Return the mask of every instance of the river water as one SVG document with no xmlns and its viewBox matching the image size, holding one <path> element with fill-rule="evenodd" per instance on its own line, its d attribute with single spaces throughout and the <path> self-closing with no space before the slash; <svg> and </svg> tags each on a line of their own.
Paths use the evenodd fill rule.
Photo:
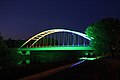
<svg viewBox="0 0 120 80">
<path fill-rule="evenodd" d="M 4 61 L 3 59 L 3 61 L 0 65 L 0 75 L 1 75 L 0 77 L 5 79 L 7 78 L 14 79 L 18 79 L 22 77 L 23 77 L 36 73 L 51 69 L 52 68 L 54 68 L 64 65 L 71 63 L 73 63 L 81 60 L 78 59 L 81 57 L 82 57 L 82 52 L 78 51 L 44 51 L 42 52 L 31 52 L 31 55 L 27 56 L 29 55 L 20 55 L 18 54 L 13 56 L 12 59 Z M 1 78 L 0 80 L 2 80 Z"/>
</svg>

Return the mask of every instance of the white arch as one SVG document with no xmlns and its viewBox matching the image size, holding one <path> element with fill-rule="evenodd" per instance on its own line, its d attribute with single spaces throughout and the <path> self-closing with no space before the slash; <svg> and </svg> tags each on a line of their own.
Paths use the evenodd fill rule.
<svg viewBox="0 0 120 80">
<path fill-rule="evenodd" d="M 79 32 L 69 30 L 63 29 L 52 29 L 50 30 L 44 31 L 37 34 L 26 41 L 20 48 L 27 44 L 29 41 L 34 40 L 36 41 L 30 46 L 33 46 L 37 41 L 46 36 L 53 33 L 60 32 L 67 32 L 76 34 L 85 38 L 89 40 L 91 40 L 87 35 Z"/>
</svg>

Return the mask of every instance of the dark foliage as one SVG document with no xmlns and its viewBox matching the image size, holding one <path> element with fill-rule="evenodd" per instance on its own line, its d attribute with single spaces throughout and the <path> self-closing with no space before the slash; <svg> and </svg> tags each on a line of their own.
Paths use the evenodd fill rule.
<svg viewBox="0 0 120 80">
<path fill-rule="evenodd" d="M 107 18 L 103 19 L 92 24 L 88 26 L 86 30 L 86 34 L 91 38 L 93 38 L 91 41 L 92 46 L 95 48 L 95 52 L 99 54 L 111 53 L 115 53 L 120 52 L 119 48 L 120 44 L 120 35 L 119 37 L 120 31 L 120 21 L 118 19 L 110 18 Z"/>
</svg>

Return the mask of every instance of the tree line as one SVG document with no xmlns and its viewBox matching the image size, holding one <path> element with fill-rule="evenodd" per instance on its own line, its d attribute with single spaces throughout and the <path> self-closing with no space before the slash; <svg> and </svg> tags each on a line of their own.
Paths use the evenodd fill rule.
<svg viewBox="0 0 120 80">
<path fill-rule="evenodd" d="M 95 47 L 95 52 L 93 52 L 97 55 L 103 55 L 111 53 L 113 56 L 115 52 L 116 53 L 119 53 L 120 51 L 120 21 L 118 19 L 109 17 L 104 19 L 103 19 L 95 22 L 91 24 L 87 27 L 85 33 L 89 36 L 87 37 L 91 38 L 91 45 L 94 49 Z"/>
</svg>

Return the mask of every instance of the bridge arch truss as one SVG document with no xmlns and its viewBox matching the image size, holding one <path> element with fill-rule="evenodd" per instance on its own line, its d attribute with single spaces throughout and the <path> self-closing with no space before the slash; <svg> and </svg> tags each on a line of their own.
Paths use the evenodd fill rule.
<svg viewBox="0 0 120 80">
<path fill-rule="evenodd" d="M 31 47 L 32 46 L 41 39 L 46 36 L 54 33 L 62 32 L 66 32 L 70 33 L 75 34 L 84 38 L 90 41 L 91 39 L 85 34 L 78 32 L 70 30 L 64 29 L 50 29 L 52 30 L 47 30 L 39 33 L 35 35 L 26 41 L 20 48 L 24 47 L 25 45 L 31 41 L 33 41 L 33 43 L 29 46 Z"/>
</svg>

